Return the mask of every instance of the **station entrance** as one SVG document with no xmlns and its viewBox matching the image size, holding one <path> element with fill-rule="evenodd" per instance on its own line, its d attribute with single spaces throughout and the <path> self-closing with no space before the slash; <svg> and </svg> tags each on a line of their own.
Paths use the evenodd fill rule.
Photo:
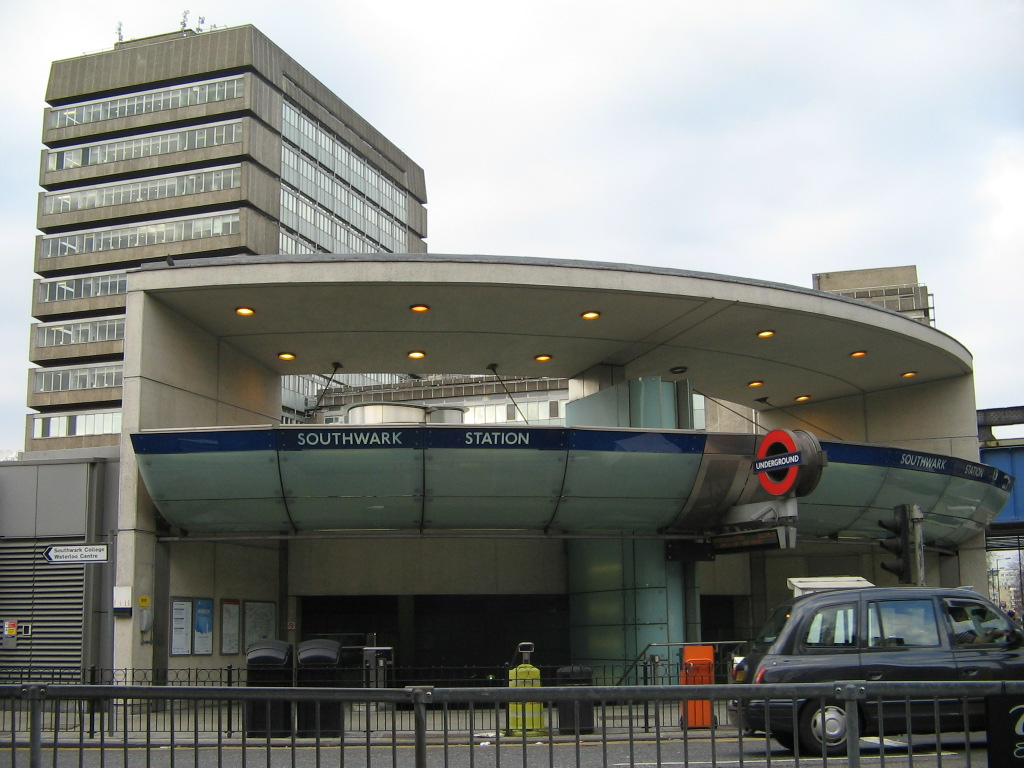
<svg viewBox="0 0 1024 768">
<path fill-rule="evenodd" d="M 557 667 L 570 661 L 569 602 L 568 595 L 448 595 L 393 595 L 305 596 L 300 598 L 301 640 L 332 639 L 342 643 L 345 666 L 363 663 L 363 647 L 390 648 L 395 682 L 406 684 L 423 677 L 437 680 L 439 675 L 486 685 L 501 680 L 506 664 L 518 664 L 517 645 L 522 642 L 535 643 L 534 664 Z"/>
</svg>

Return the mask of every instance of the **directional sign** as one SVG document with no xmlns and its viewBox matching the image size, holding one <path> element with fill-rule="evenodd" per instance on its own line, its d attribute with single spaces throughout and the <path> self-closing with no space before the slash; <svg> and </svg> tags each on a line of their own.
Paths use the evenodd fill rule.
<svg viewBox="0 0 1024 768">
<path fill-rule="evenodd" d="M 108 544 L 82 544 L 80 545 L 61 545 L 47 547 L 43 554 L 48 562 L 58 563 L 108 562 Z"/>
</svg>

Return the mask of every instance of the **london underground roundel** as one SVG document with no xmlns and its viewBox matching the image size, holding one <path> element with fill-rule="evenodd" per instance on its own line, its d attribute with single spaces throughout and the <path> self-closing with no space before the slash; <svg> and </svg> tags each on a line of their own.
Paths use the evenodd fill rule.
<svg viewBox="0 0 1024 768">
<path fill-rule="evenodd" d="M 760 485 L 769 493 L 776 496 L 794 495 L 801 496 L 811 492 L 820 478 L 822 467 L 826 461 L 816 438 L 811 434 L 801 430 L 795 431 L 776 429 L 766 434 L 757 447 L 753 469 L 758 476 Z"/>
</svg>

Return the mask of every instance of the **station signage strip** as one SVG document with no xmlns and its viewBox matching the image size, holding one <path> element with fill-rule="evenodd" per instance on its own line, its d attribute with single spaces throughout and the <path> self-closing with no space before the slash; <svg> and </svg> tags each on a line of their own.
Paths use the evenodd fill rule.
<svg viewBox="0 0 1024 768">
<path fill-rule="evenodd" d="M 579 430 L 559 428 L 500 427 L 484 426 L 439 427 L 429 426 L 395 427 L 382 426 L 362 427 L 328 427 L 242 430 L 221 432 L 171 433 L 139 433 L 131 436 L 136 453 L 142 455 L 276 451 L 413 449 L 500 449 L 605 451 L 650 454 L 703 454 L 706 438 L 704 433 L 672 433 L 641 431 Z"/>
<path fill-rule="evenodd" d="M 1001 490 L 1011 491 L 1015 479 L 998 468 L 953 457 L 894 448 L 822 441 L 822 446 L 828 453 L 831 462 L 865 465 L 930 473 L 956 477 L 991 485 Z"/>
</svg>

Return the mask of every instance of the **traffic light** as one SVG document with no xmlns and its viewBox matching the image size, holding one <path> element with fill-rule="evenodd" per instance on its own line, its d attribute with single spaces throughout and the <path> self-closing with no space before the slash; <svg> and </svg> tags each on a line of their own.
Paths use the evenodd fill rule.
<svg viewBox="0 0 1024 768">
<path fill-rule="evenodd" d="M 911 521 L 909 505 L 899 505 L 894 508 L 894 514 L 892 520 L 880 520 L 878 525 L 893 535 L 880 540 L 881 547 L 892 554 L 898 559 L 881 562 L 881 567 L 885 570 L 896 575 L 899 584 L 910 584 L 914 583 L 913 564 L 914 555 L 911 540 Z"/>
</svg>

